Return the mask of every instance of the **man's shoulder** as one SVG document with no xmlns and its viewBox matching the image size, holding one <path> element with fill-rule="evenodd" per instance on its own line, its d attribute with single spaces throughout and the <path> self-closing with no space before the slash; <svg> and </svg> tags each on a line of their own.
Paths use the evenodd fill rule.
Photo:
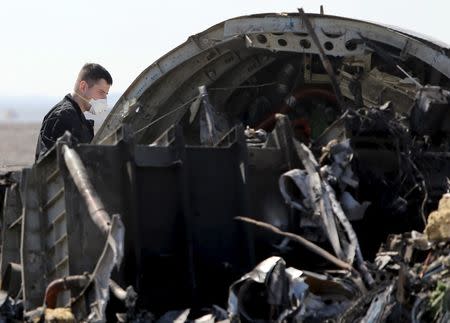
<svg viewBox="0 0 450 323">
<path fill-rule="evenodd" d="M 73 116 L 77 114 L 76 108 L 74 106 L 72 102 L 65 97 L 60 101 L 52 107 L 52 108 L 47 115 L 48 116 Z"/>
</svg>

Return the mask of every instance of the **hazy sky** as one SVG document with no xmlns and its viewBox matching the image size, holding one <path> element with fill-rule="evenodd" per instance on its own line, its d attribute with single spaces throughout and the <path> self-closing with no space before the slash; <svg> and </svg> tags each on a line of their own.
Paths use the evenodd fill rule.
<svg viewBox="0 0 450 323">
<path fill-rule="evenodd" d="M 148 1 L 127 0 L 122 1 L 66 0 L 1 0 L 0 5 L 0 59 L 0 97 L 13 96 L 61 96 L 71 91 L 76 75 L 84 62 L 97 62 L 105 66 L 112 74 L 114 82 L 111 92 L 122 93 L 138 75 L 141 71 L 167 52 L 185 41 L 188 37 L 224 20 L 238 16 L 266 12 L 296 12 L 300 6 L 307 12 L 319 13 L 320 4 L 324 5 L 325 13 L 399 26 L 427 35 L 450 44 L 450 0 L 444 0 L 371 0 L 352 1 L 344 0 L 325 1 L 255 0 L 218 0 Z"/>
</svg>

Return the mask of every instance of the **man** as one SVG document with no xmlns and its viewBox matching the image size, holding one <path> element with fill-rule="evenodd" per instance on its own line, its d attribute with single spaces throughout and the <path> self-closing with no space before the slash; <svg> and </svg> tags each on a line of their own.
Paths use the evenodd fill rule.
<svg viewBox="0 0 450 323">
<path fill-rule="evenodd" d="M 83 113 L 87 111 L 93 114 L 97 114 L 106 110 L 107 106 L 106 99 L 112 82 L 112 78 L 110 74 L 105 68 L 98 64 L 88 63 L 83 66 L 79 74 L 75 84 L 73 93 L 67 95 L 48 112 L 43 121 L 38 139 L 35 157 L 36 161 L 45 154 L 55 143 L 58 138 L 68 131 L 73 135 L 71 136 L 80 143 L 89 143 L 92 139 L 94 135 L 94 121 L 86 119 Z"/>
</svg>

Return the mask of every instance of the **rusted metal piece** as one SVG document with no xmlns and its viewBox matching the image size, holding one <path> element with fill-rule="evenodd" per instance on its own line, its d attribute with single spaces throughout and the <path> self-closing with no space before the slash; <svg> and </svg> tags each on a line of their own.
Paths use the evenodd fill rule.
<svg viewBox="0 0 450 323">
<path fill-rule="evenodd" d="M 108 235 L 111 224 L 110 217 L 106 211 L 103 203 L 97 193 L 94 189 L 90 180 L 86 169 L 77 153 L 66 145 L 63 145 L 62 152 L 67 167 L 73 179 L 76 186 L 86 203 L 90 217 L 106 237 Z"/>
<path fill-rule="evenodd" d="M 78 289 L 84 288 L 91 280 L 89 276 L 85 275 L 76 275 L 72 276 L 68 276 L 63 278 L 57 279 L 50 283 L 47 288 L 45 294 L 45 305 L 49 308 L 55 308 L 56 306 L 58 294 L 63 291 Z"/>
<path fill-rule="evenodd" d="M 319 52 L 319 56 L 326 71 L 330 78 L 333 89 L 335 93 L 339 107 L 343 112 L 342 96 L 338 81 L 334 72 L 331 62 L 326 55 L 314 29 L 311 24 L 309 19 L 305 13 L 302 8 L 298 9 L 300 16 L 306 27 L 311 37 Z"/>
</svg>

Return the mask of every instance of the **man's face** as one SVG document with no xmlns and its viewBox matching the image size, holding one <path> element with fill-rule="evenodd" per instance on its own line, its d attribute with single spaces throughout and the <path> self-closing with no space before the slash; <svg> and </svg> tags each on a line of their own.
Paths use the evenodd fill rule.
<svg viewBox="0 0 450 323">
<path fill-rule="evenodd" d="M 104 79 L 100 79 L 90 87 L 89 87 L 88 83 L 84 80 L 80 82 L 80 91 L 84 98 L 88 101 L 91 99 L 106 99 L 109 92 L 110 86 Z"/>
</svg>

